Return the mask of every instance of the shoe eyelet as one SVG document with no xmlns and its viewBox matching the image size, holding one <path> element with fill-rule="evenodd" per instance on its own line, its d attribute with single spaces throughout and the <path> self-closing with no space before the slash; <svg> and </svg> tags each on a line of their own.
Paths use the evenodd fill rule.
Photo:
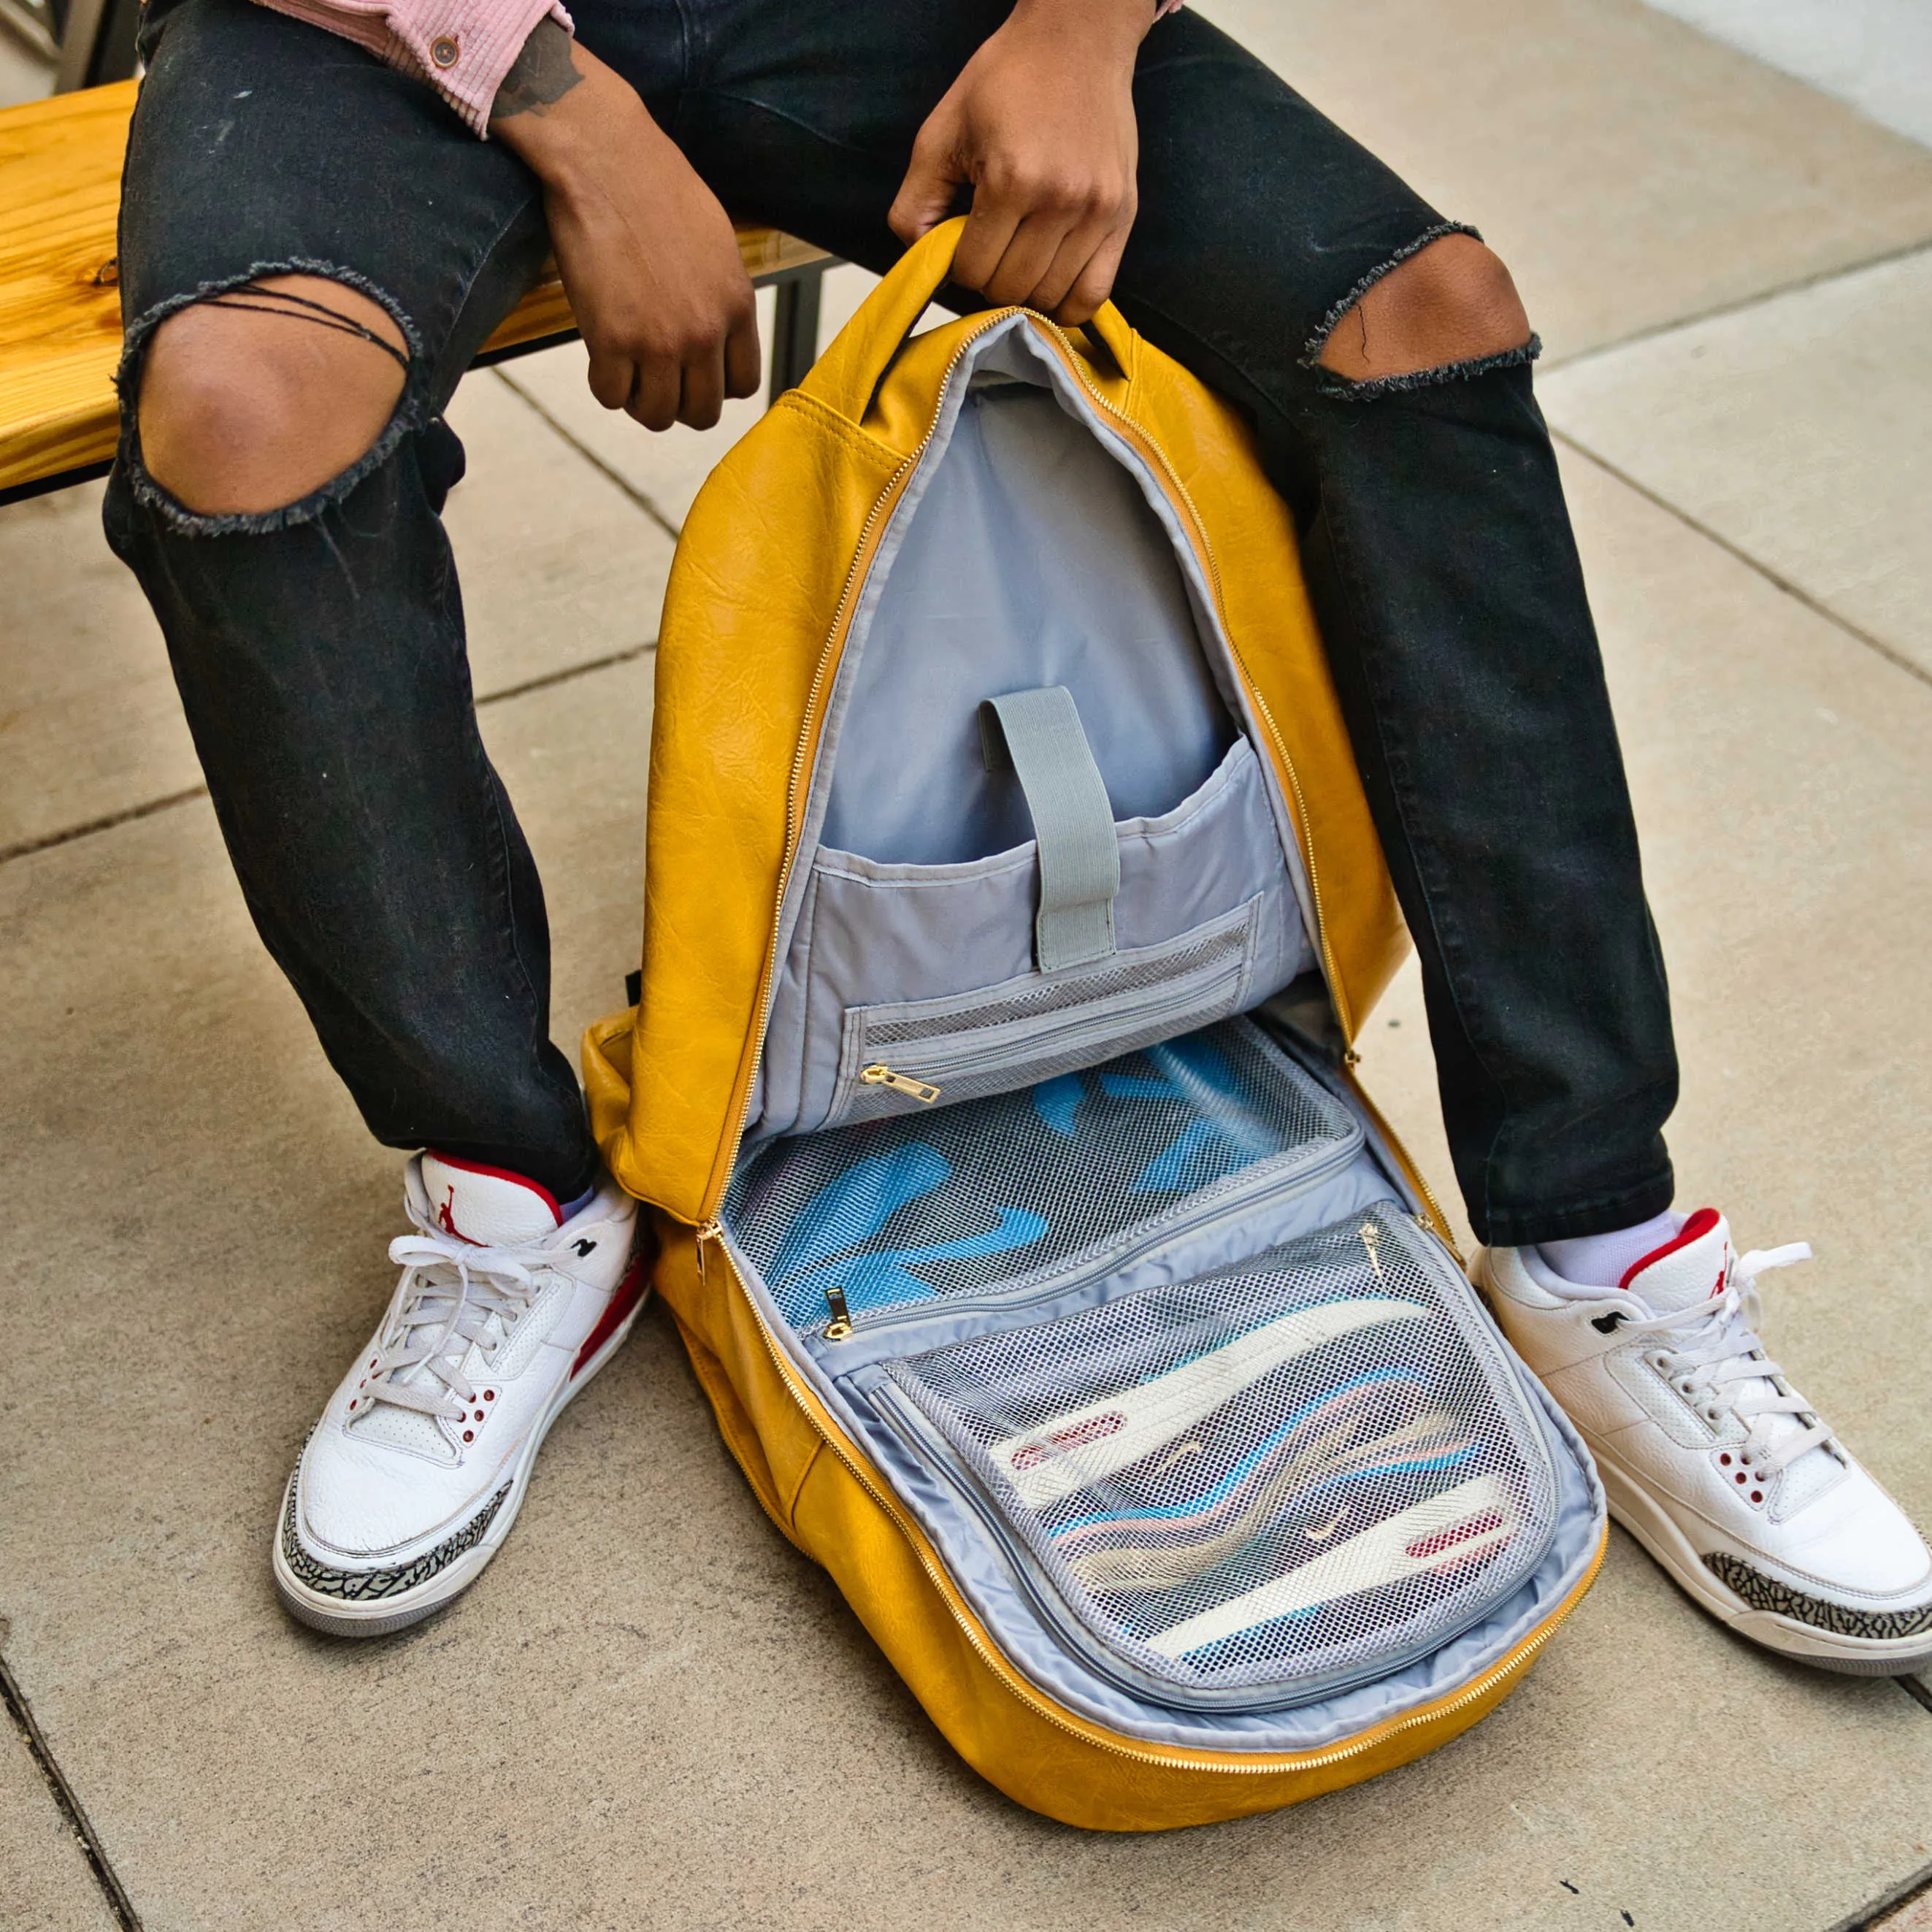
<svg viewBox="0 0 1932 1932">
<path fill-rule="evenodd" d="M 1753 1490 L 1750 1493 L 1750 1501 L 1754 1504 L 1761 1504 L 1764 1500 L 1762 1491 Z"/>
<path fill-rule="evenodd" d="M 493 1402 L 496 1398 L 496 1392 L 493 1390 L 487 1390 L 484 1392 L 485 1402 Z"/>
<path fill-rule="evenodd" d="M 474 1438 L 473 1431 L 466 1429 L 463 1432 L 463 1440 L 466 1443 L 473 1442 Z"/>
<path fill-rule="evenodd" d="M 1739 1485 L 1744 1485 L 1749 1480 L 1747 1473 L 1740 1470 L 1736 1475 L 1735 1480 Z"/>
<path fill-rule="evenodd" d="M 1733 1459 L 1729 1452 L 1723 1452 L 1718 1456 L 1720 1466 L 1728 1467 L 1732 1464 Z"/>
</svg>

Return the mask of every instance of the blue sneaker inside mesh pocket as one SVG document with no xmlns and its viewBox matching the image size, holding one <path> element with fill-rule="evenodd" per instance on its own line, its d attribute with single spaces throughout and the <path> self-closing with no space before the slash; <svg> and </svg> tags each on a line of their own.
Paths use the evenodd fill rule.
<svg viewBox="0 0 1932 1932">
<path fill-rule="evenodd" d="M 1250 1022 L 1238 1018 L 1032 1088 L 916 1116 L 902 1115 L 766 1144 L 739 1171 L 722 1216 L 787 1319 L 800 1329 L 817 1326 L 842 1302 L 855 1317 L 948 1294 L 1018 1289 L 1210 1208 L 1218 1193 L 1347 1157 L 1360 1144 L 1361 1127 L 1337 1099 Z"/>
</svg>

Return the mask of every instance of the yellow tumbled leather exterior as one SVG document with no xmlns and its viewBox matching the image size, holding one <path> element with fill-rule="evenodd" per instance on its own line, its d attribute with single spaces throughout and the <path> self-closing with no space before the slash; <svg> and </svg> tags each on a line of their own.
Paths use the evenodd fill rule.
<svg viewBox="0 0 1932 1932">
<path fill-rule="evenodd" d="M 583 1061 L 595 1132 L 614 1175 L 658 1210 L 656 1276 L 728 1444 L 778 1529 L 831 1573 L 859 1617 L 950 1742 L 982 1775 L 1022 1804 L 1071 1824 L 1102 1829 L 1154 1830 L 1268 1810 L 1374 1774 L 1431 1750 L 1479 1719 L 1510 1689 L 1588 1580 L 1475 1684 L 1324 1751 L 1282 1755 L 1186 1751 L 1122 1737 L 1048 1699 L 1002 1656 L 919 1527 L 774 1343 L 708 1224 L 724 1194 L 760 1048 L 779 901 L 832 677 L 868 560 L 934 418 L 948 368 L 969 337 L 1012 313 L 995 310 L 904 339 L 944 277 L 961 224 L 951 222 L 918 243 L 815 366 L 725 457 L 699 495 L 680 542 L 661 626 L 650 774 L 644 964 L 640 1005 L 586 1031 Z M 1310 609 L 1289 515 L 1258 470 L 1248 430 L 1234 410 L 1130 330 L 1109 307 L 1083 332 L 1032 323 L 1162 477 L 1205 569 L 1297 824 L 1319 905 L 1321 954 L 1344 1034 L 1352 1038 L 1399 963 L 1406 941 Z"/>
</svg>

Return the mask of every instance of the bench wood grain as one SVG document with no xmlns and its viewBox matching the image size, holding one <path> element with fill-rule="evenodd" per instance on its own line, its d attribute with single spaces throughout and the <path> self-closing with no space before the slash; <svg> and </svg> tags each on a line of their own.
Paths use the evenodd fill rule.
<svg viewBox="0 0 1932 1932">
<path fill-rule="evenodd" d="M 0 493 L 98 466 L 112 456 L 118 430 L 112 380 L 120 350 L 121 319 L 114 263 L 121 170 L 136 84 L 130 80 L 0 110 Z M 553 275 L 532 289 L 490 338 L 484 352 L 491 354 L 570 332 L 574 322 L 561 285 Z M 823 250 L 770 227 L 740 226 L 740 254 L 754 281 L 782 280 L 834 260 Z"/>
</svg>

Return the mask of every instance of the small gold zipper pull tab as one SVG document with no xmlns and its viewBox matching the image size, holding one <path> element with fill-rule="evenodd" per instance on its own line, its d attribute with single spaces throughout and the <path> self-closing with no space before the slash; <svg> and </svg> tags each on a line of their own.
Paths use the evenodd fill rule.
<svg viewBox="0 0 1932 1932">
<path fill-rule="evenodd" d="M 695 1230 L 697 1263 L 701 1282 L 708 1282 L 706 1253 L 707 1244 L 719 1238 L 722 1230 L 720 1222 L 713 1218 L 699 1225 Z"/>
<path fill-rule="evenodd" d="M 1365 1222 L 1360 1226 L 1359 1232 L 1370 1263 L 1378 1280 L 1385 1279 L 1378 1252 L 1381 1232 L 1372 1222 Z"/>
<path fill-rule="evenodd" d="M 831 1316 L 823 1331 L 824 1340 L 836 1342 L 848 1338 L 853 1332 L 853 1324 L 848 1303 L 842 1289 L 835 1283 L 828 1285 L 825 1291 L 826 1300 L 831 1310 Z"/>
<path fill-rule="evenodd" d="M 928 1106 L 938 1100 L 942 1090 L 938 1087 L 898 1072 L 883 1064 L 872 1064 L 862 1070 L 860 1078 L 866 1083 L 884 1087 L 908 1095 Z"/>
</svg>

